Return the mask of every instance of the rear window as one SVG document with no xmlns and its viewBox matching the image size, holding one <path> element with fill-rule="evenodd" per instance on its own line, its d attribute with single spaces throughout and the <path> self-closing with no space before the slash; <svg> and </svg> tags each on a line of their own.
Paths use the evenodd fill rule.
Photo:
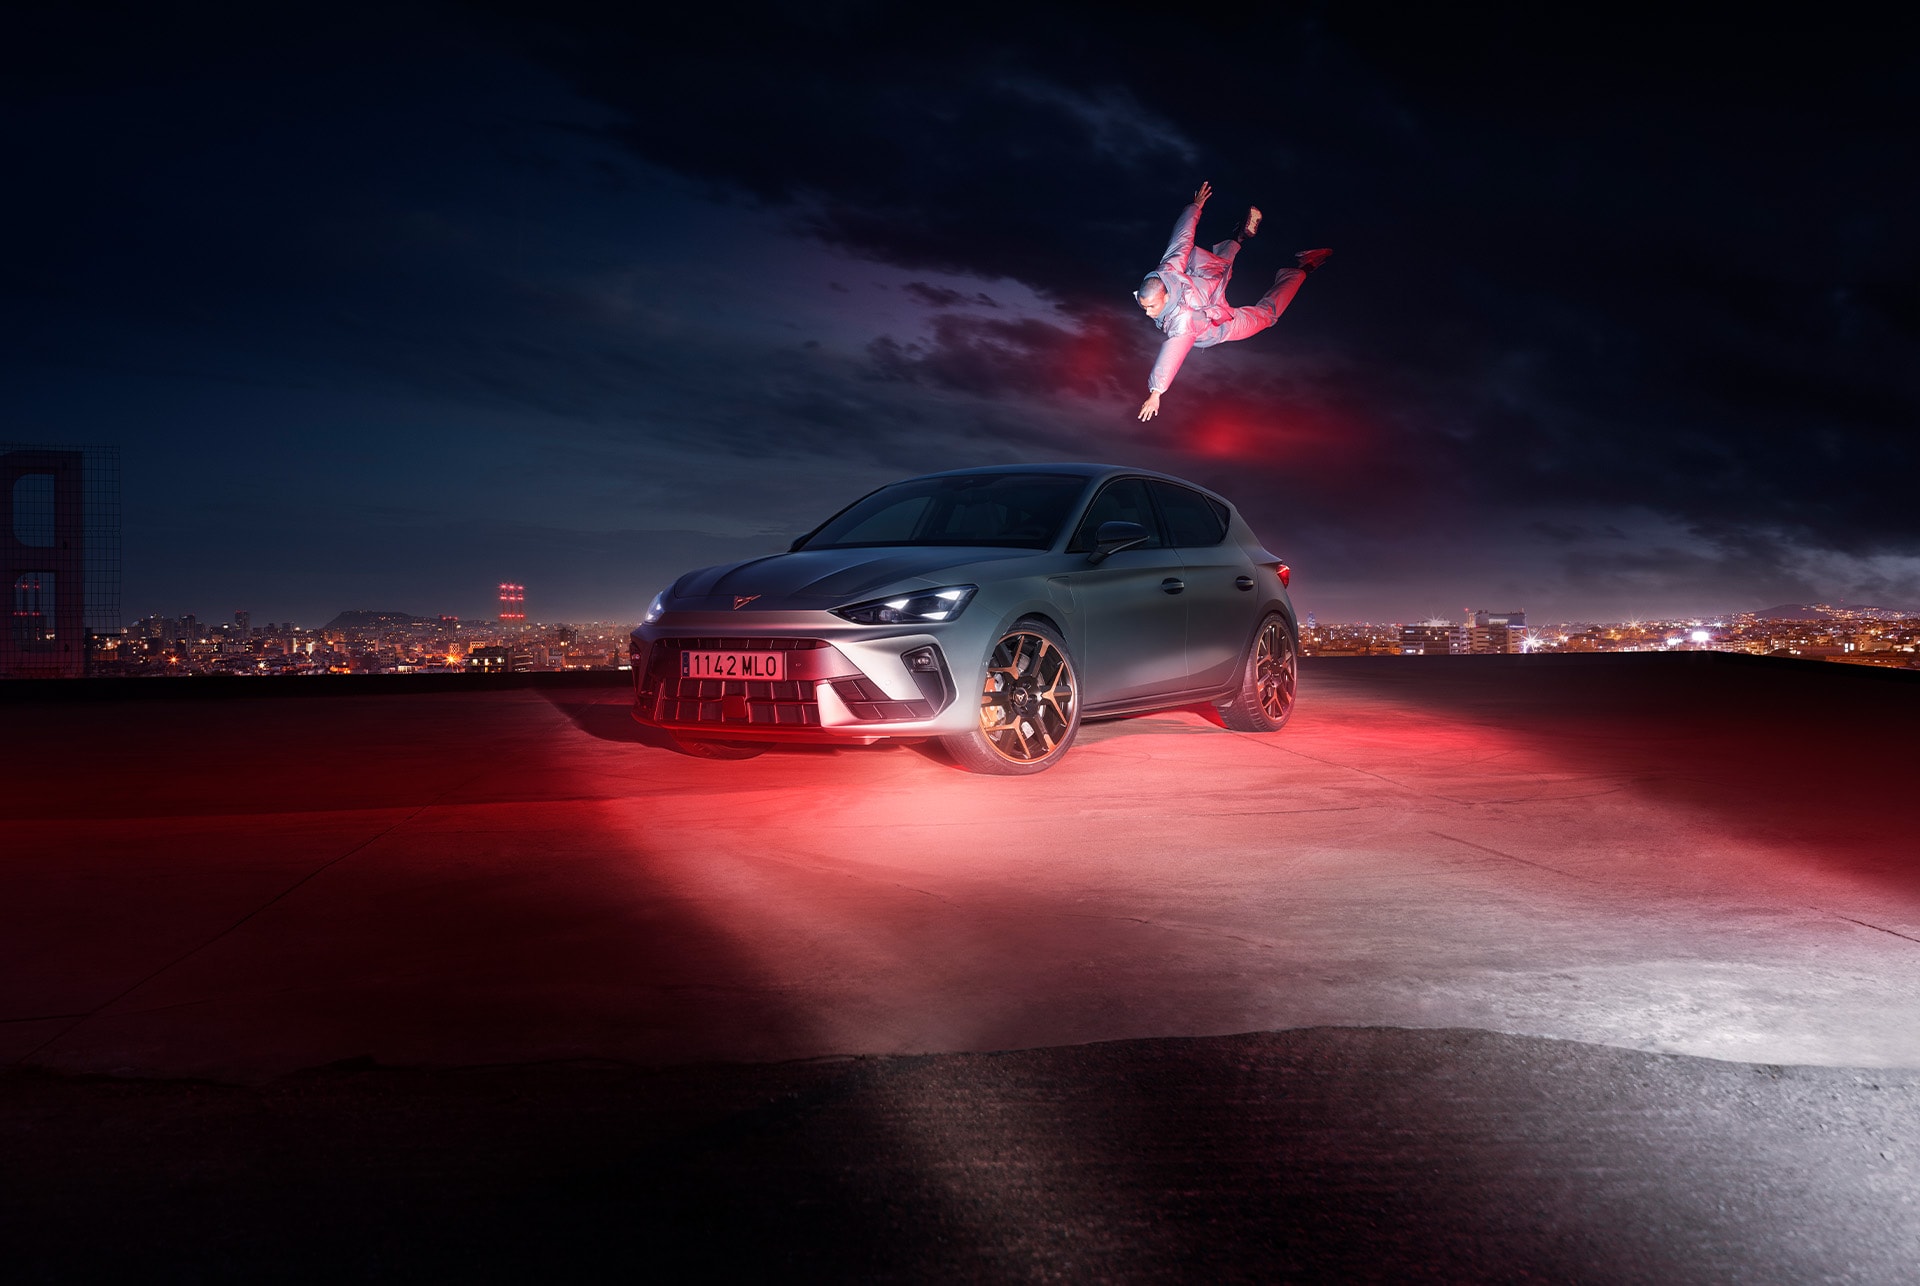
<svg viewBox="0 0 1920 1286">
<path fill-rule="evenodd" d="M 1167 524 L 1172 544 L 1177 547 L 1215 546 L 1225 538 L 1228 522 L 1227 510 L 1220 503 L 1200 493 L 1176 484 L 1155 480 L 1151 484 Z"/>
</svg>

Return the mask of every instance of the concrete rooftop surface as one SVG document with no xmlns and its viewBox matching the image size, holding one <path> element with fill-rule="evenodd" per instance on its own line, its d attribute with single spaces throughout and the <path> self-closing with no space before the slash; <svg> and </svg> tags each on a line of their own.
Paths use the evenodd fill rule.
<svg viewBox="0 0 1920 1286">
<path fill-rule="evenodd" d="M 387 1109 L 407 1127 L 306 1169 L 364 1187 L 367 1174 L 439 1176 L 484 1077 L 505 1077 L 486 1118 L 510 1134 L 538 1102 L 595 1105 L 546 1128 L 540 1199 L 513 1185 L 514 1165 L 459 1167 L 465 1194 L 368 1259 L 316 1260 L 315 1276 L 369 1277 L 516 1263 L 451 1232 L 480 1208 L 579 1212 L 679 1192 L 665 1264 L 694 1277 L 752 1271 L 915 1280 L 1249 1278 L 1666 1280 L 1903 1280 L 1920 1253 L 1920 833 L 1913 804 L 1920 676 L 1704 653 L 1613 657 L 1376 658 L 1306 661 L 1294 723 L 1272 737 L 1232 733 L 1196 710 L 1088 725 L 1060 767 L 1029 779 L 973 777 L 913 748 L 777 751 L 736 763 L 678 756 L 630 721 L 625 686 L 293 689 L 155 680 L 134 695 L 0 695 L 6 764 L 0 885 L 0 1058 L 9 1126 L 34 1134 L 48 1178 L 15 1204 L 26 1262 L 49 1281 L 124 1262 L 60 1258 L 53 1239 L 99 1178 L 74 1156 L 112 1156 L 118 1201 L 147 1212 L 125 1262 L 183 1264 L 182 1279 L 252 1275 L 293 1242 L 227 1231 L 210 1244 L 182 1231 L 232 1193 L 179 1187 L 181 1165 L 242 1164 L 278 1102 L 318 1140 Z M 770 1173 L 817 1197 L 824 1219 L 769 1215 Z M 559 1137 L 628 1140 L 632 1148 L 555 1160 Z M 179 1130 L 179 1151 L 127 1142 L 150 1117 Z M 770 1142 L 755 1111 L 815 1099 Z M 1591 1166 L 1548 1136 L 1572 1130 L 1610 1160 Z M 998 1157 L 954 1189 L 938 1173 L 975 1154 Z M 283 1209 L 258 1196 L 247 1227 L 273 1229 Z M 1112 1113 L 1154 1129 L 1095 1138 Z M 1072 1238 L 1132 1210 L 1097 1246 Z M 1478 1176 L 1439 1192 L 1432 1167 Z M 867 1179 L 814 1190 L 856 1162 Z M 1211 1178 L 1162 1172 L 1172 1154 Z"/>
</svg>

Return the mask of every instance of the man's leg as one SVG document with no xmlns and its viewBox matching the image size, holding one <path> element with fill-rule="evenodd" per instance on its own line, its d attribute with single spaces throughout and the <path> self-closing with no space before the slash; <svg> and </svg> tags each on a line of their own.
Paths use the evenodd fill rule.
<svg viewBox="0 0 1920 1286">
<path fill-rule="evenodd" d="M 1190 257 L 1190 275 L 1198 279 L 1219 279 L 1223 282 L 1230 280 L 1233 261 L 1240 249 L 1239 241 L 1228 240 L 1217 244 L 1210 250 L 1195 248 Z"/>
<path fill-rule="evenodd" d="M 1332 251 L 1324 248 L 1299 252 L 1296 256 L 1300 266 L 1282 268 L 1276 274 L 1272 285 L 1255 306 L 1235 309 L 1220 342 L 1244 339 L 1273 325 L 1291 302 L 1308 273 L 1322 265 L 1331 255 Z"/>
<path fill-rule="evenodd" d="M 1284 267 L 1277 272 L 1273 284 L 1256 305 L 1234 309 L 1221 343 L 1244 339 L 1274 325 L 1298 291 L 1307 274 L 1307 270 L 1300 267 Z"/>
<path fill-rule="evenodd" d="M 1221 278 L 1223 292 L 1231 277 L 1233 262 L 1240 250 L 1245 239 L 1251 238 L 1258 227 L 1261 215 L 1257 208 L 1250 208 L 1248 216 L 1233 236 L 1214 245 L 1210 252 L 1195 250 L 1193 276 Z"/>
</svg>

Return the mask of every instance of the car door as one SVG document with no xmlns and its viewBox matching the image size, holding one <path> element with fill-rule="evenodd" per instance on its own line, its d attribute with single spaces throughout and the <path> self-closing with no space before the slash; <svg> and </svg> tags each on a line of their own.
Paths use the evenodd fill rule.
<svg viewBox="0 0 1920 1286">
<path fill-rule="evenodd" d="M 1152 535 L 1143 545 L 1115 553 L 1101 563 L 1069 572 L 1065 577 L 1082 623 L 1079 663 L 1082 677 L 1083 705 L 1089 707 L 1148 699 L 1187 687 L 1186 638 L 1187 626 L 1181 554 L 1168 546 L 1144 479 L 1123 477 L 1107 484 L 1095 497 L 1067 549 L 1085 555 L 1094 549 L 1093 534 L 1103 522 L 1136 521 Z"/>
<path fill-rule="evenodd" d="M 1165 521 L 1170 543 L 1180 555 L 1186 608 L 1187 687 L 1207 690 L 1226 686 L 1236 674 L 1253 631 L 1259 600 L 1255 570 L 1238 544 L 1227 540 L 1228 515 L 1221 503 L 1190 488 L 1156 478 L 1150 486 Z"/>
</svg>

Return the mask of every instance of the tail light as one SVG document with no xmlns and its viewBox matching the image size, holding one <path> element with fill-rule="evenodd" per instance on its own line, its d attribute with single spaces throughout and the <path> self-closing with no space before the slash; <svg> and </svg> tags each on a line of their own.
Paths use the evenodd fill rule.
<svg viewBox="0 0 1920 1286">
<path fill-rule="evenodd" d="M 1275 568 L 1277 576 L 1283 588 L 1290 586 L 1291 570 L 1286 563 L 1278 563 Z"/>
</svg>

